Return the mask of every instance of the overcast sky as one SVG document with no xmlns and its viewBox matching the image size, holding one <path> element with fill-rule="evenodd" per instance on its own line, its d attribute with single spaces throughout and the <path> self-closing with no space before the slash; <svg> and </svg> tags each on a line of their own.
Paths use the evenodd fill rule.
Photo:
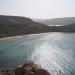
<svg viewBox="0 0 75 75">
<path fill-rule="evenodd" d="M 75 17 L 75 0 L 0 0 L 0 15 L 10 15 L 23 16 L 33 18 L 42 18 L 40 19 L 45 18 L 43 19 L 51 18 L 49 19 L 53 18 L 66 17 Z"/>
</svg>

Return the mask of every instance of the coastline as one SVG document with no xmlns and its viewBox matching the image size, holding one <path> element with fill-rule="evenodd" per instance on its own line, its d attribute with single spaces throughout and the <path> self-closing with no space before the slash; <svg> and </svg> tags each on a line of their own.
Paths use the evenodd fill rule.
<svg viewBox="0 0 75 75">
<path fill-rule="evenodd" d="M 14 38 L 12 37 L 5 37 L 1 38 L 0 36 L 0 41 L 8 40 L 9 39 Z"/>
</svg>

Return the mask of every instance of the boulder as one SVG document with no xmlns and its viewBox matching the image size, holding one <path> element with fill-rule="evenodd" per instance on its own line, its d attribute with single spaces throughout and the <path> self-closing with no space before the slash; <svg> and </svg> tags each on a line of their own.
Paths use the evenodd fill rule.
<svg viewBox="0 0 75 75">
<path fill-rule="evenodd" d="M 30 61 L 28 61 L 23 64 L 24 65 L 18 66 L 15 70 L 15 75 L 51 75 L 47 70 L 43 69 L 34 63 Z"/>
</svg>

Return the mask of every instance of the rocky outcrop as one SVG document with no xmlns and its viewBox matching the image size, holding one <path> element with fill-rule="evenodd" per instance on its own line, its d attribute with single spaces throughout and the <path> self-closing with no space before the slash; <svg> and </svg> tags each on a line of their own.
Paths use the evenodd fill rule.
<svg viewBox="0 0 75 75">
<path fill-rule="evenodd" d="M 43 69 L 37 65 L 30 61 L 27 62 L 22 65 L 18 66 L 15 70 L 15 75 L 51 75 L 47 70 Z"/>
</svg>

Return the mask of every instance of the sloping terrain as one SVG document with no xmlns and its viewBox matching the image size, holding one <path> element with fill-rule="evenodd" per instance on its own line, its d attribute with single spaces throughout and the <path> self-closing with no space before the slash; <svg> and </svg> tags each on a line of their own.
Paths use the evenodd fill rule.
<svg viewBox="0 0 75 75">
<path fill-rule="evenodd" d="M 13 36 L 18 35 L 31 34 L 35 33 L 48 32 L 50 28 L 50 27 L 43 24 L 42 24 L 35 22 L 34 22 L 30 19 L 25 17 L 11 16 L 2 16 L 1 14 L 0 19 L 0 37 Z"/>
<path fill-rule="evenodd" d="M 75 27 L 74 18 L 71 22 L 71 18 L 70 20 L 67 21 L 63 19 L 65 21 L 62 21 L 62 19 L 57 19 L 59 20 L 57 21 L 61 20 L 60 21 L 61 22 L 65 24 L 69 22 L 68 21 L 71 23 L 72 23 L 72 24 L 60 26 L 48 26 L 48 25 L 44 23 L 45 21 L 43 22 L 44 24 L 41 23 L 42 21 L 39 23 L 35 22 L 31 19 L 25 17 L 15 16 L 2 16 L 1 14 L 0 19 L 0 38 L 11 36 L 23 35 L 28 34 L 35 34 L 39 33 L 52 32 L 75 32 Z M 52 22 L 48 20 L 46 22 L 48 21 L 50 23 L 54 22 L 52 23 L 57 24 L 58 24 L 60 23 L 55 23 L 56 22 L 56 19 L 54 19 L 55 21 L 52 21 Z"/>
<path fill-rule="evenodd" d="M 34 19 L 34 21 L 44 24 L 49 25 L 68 25 L 74 23 L 75 23 L 75 17 L 63 17 L 65 18 L 61 18 L 49 19 L 43 19 L 37 20 L 39 19 Z"/>
</svg>

